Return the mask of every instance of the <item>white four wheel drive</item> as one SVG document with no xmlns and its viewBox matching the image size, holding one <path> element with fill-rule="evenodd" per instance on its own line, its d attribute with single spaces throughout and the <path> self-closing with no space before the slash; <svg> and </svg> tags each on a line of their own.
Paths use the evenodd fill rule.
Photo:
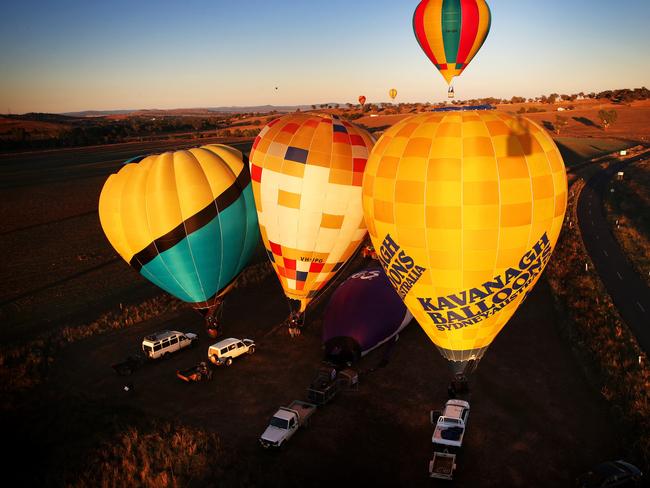
<svg viewBox="0 0 650 488">
<path fill-rule="evenodd" d="M 142 349 L 145 355 L 151 359 L 163 358 L 174 352 L 189 346 L 193 345 L 198 338 L 196 334 L 190 333 L 184 333 L 177 331 L 161 331 L 145 337 L 142 342 Z"/>
<path fill-rule="evenodd" d="M 208 350 L 208 359 L 214 364 L 218 366 L 224 365 L 230 366 L 235 358 L 246 353 L 253 354 L 255 350 L 255 345 L 254 341 L 247 339 L 228 338 L 220 341 L 210 346 Z"/>
</svg>

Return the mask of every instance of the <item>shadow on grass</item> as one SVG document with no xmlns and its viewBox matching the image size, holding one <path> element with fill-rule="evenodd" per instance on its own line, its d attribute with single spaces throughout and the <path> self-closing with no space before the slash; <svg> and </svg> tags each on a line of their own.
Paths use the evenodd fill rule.
<svg viewBox="0 0 650 488">
<path fill-rule="evenodd" d="M 562 141 L 554 140 L 560 152 L 566 166 L 569 167 L 579 164 L 585 161 L 586 159 L 585 157 L 561 142 Z"/>
<path fill-rule="evenodd" d="M 602 129 L 602 127 L 594 122 L 592 120 L 585 117 L 573 117 L 574 120 L 586 126 L 591 127 Z"/>
</svg>

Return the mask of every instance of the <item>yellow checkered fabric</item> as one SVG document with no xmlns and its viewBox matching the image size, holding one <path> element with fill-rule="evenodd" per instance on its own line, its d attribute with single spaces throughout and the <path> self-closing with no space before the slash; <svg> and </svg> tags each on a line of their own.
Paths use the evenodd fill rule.
<svg viewBox="0 0 650 488">
<path fill-rule="evenodd" d="M 531 121 L 495 111 L 425 113 L 404 120 L 389 129 L 376 144 L 366 167 L 363 184 L 363 207 L 370 236 L 394 285 L 403 296 L 406 304 L 431 339 L 448 359 L 459 361 L 478 358 L 506 323 L 538 279 L 558 238 L 565 212 L 567 196 L 566 171 L 558 149 L 549 135 Z"/>
<path fill-rule="evenodd" d="M 365 166 L 374 141 L 366 131 L 335 116 L 309 113 L 287 115 L 273 121 L 264 128 L 254 143 L 250 158 L 252 184 L 261 233 L 267 252 L 287 296 L 300 301 L 302 311 L 316 294 L 352 255 L 367 234 L 361 206 L 361 187 Z"/>
</svg>

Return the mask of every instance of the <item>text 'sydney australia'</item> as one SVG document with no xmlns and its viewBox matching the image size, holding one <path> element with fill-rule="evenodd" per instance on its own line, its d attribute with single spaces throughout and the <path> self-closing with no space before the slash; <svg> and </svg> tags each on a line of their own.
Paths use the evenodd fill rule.
<svg viewBox="0 0 650 488">
<path fill-rule="evenodd" d="M 501 274 L 477 287 L 471 288 L 462 292 L 440 297 L 416 297 L 424 310 L 431 318 L 437 329 L 442 332 L 459 329 L 479 322 L 501 310 L 527 290 L 531 284 L 542 271 L 551 256 L 552 246 L 545 232 L 531 249 L 524 254 L 516 267 L 509 267 Z M 416 264 L 388 233 L 383 241 L 379 253 L 380 260 L 389 278 L 403 299 L 427 269 Z"/>
</svg>

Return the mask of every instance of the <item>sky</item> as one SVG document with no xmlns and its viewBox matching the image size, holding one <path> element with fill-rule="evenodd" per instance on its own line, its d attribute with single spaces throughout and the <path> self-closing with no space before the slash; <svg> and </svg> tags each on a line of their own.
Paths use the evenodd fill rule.
<svg viewBox="0 0 650 488">
<path fill-rule="evenodd" d="M 316 104 L 331 102 L 355 103 L 361 93 L 371 102 L 388 101 L 388 89 L 398 88 L 397 102 L 436 102 L 446 99 L 446 83 L 419 47 L 412 32 L 412 14 L 420 0 L 240 0 L 130 1 L 60 0 L 54 1 L 4 0 L 0 6 L 0 113 L 50 112 L 55 113 L 84 110 Z M 544 94 L 586 92 L 650 86 L 650 0 L 488 0 L 492 13 L 491 32 L 481 50 L 455 84 L 457 98 L 536 96 Z"/>
</svg>

